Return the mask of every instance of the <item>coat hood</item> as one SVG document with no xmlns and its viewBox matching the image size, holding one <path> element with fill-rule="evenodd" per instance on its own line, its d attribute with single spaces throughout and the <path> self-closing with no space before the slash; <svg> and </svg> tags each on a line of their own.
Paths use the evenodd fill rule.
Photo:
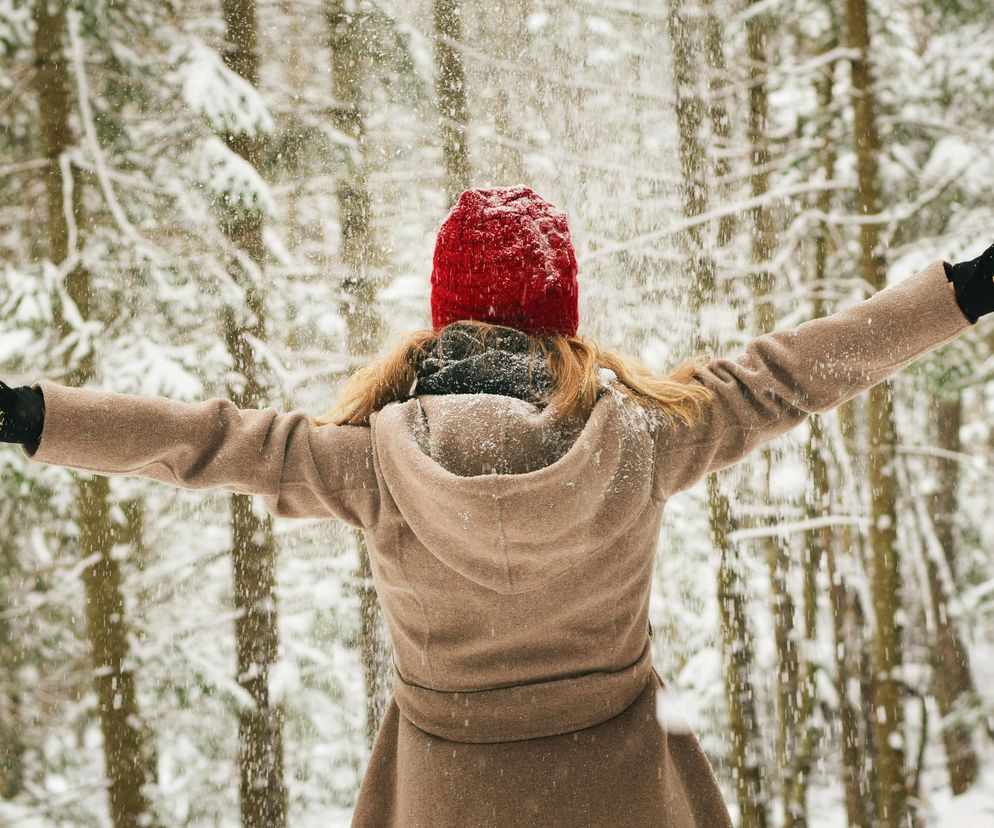
<svg viewBox="0 0 994 828">
<path fill-rule="evenodd" d="M 382 480 L 414 535 L 440 561 L 469 580 L 500 593 L 518 593 L 537 588 L 623 535 L 650 496 L 652 473 L 652 438 L 646 413 L 611 388 L 605 386 L 586 420 L 572 417 L 556 424 L 551 406 L 542 407 L 514 397 L 486 393 L 422 395 L 389 404 L 371 416 L 372 440 Z"/>
</svg>

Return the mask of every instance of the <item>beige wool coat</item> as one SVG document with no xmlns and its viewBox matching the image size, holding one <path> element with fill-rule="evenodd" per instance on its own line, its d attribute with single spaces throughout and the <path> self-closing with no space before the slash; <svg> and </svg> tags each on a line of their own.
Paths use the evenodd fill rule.
<svg viewBox="0 0 994 828">
<path fill-rule="evenodd" d="M 275 517 L 332 517 L 362 529 L 368 542 L 375 584 L 394 648 L 394 692 L 377 737 L 355 808 L 354 827 L 461 828 L 468 826 L 605 826 L 713 828 L 732 824 L 710 766 L 693 733 L 665 731 L 656 710 L 656 692 L 663 682 L 653 668 L 648 621 L 650 587 L 661 517 L 668 498 L 802 422 L 809 414 L 833 409 L 972 327 L 949 288 L 941 260 L 843 311 L 753 339 L 738 359 L 715 358 L 696 377 L 716 392 L 716 401 L 696 426 L 667 426 L 605 386 L 587 421 L 556 428 L 548 411 L 516 398 L 490 394 L 423 395 L 389 404 L 372 416 L 370 426 L 312 426 L 304 411 L 240 410 L 224 398 L 192 403 L 67 387 L 40 379 L 47 415 L 38 447 L 21 449 L 31 460 L 109 475 L 140 475 L 176 486 L 258 494 Z"/>
</svg>

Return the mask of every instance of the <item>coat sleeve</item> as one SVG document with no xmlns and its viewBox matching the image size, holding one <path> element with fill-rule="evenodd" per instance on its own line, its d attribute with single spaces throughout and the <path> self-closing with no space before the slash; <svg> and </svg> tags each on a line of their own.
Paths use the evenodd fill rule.
<svg viewBox="0 0 994 828">
<path fill-rule="evenodd" d="M 304 410 L 279 413 L 273 409 L 241 409 L 225 398 L 188 404 L 155 396 L 141 396 L 65 386 L 43 379 L 32 385 L 44 395 L 46 417 L 38 446 L 21 446 L 22 452 L 29 460 L 103 474 L 144 476 L 183 489 L 219 488 L 238 494 L 260 494 L 270 515 L 293 518 L 332 517 L 363 529 L 375 523 L 380 504 L 368 427 L 337 425 L 313 426 Z"/>
<path fill-rule="evenodd" d="M 831 315 L 804 322 L 794 328 L 775 331 L 752 339 L 738 359 L 714 358 L 693 377 L 714 391 L 715 398 L 696 425 L 659 426 L 655 434 L 654 495 L 661 499 L 691 486 L 706 474 L 732 466 L 757 447 L 797 426 L 811 414 L 829 411 L 884 380 L 923 355 L 956 338 L 972 326 L 950 289 L 942 260 L 937 260 L 915 275 Z"/>
</svg>

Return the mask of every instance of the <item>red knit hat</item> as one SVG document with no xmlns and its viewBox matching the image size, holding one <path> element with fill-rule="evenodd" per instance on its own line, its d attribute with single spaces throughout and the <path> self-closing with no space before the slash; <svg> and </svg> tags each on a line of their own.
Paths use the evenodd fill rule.
<svg viewBox="0 0 994 828">
<path fill-rule="evenodd" d="M 543 332 L 574 336 L 578 326 L 578 303 L 577 262 L 570 238 L 566 215 L 529 188 L 520 186 L 507 188 L 465 190 L 438 233 L 433 262 L 431 304 L 433 329 L 438 330 L 453 321 L 470 319 L 508 326 L 529 333 Z"/>
</svg>

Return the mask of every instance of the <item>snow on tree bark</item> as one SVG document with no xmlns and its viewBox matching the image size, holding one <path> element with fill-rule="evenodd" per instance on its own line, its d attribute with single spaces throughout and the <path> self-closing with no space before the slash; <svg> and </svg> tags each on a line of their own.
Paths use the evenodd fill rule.
<svg viewBox="0 0 994 828">
<path fill-rule="evenodd" d="M 288 796 L 284 781 L 283 729 L 285 714 L 282 701 L 270 701 L 269 674 L 278 656 L 279 642 L 275 579 L 276 546 L 271 515 L 256 512 L 251 495 L 231 494 L 231 550 L 234 599 L 238 614 L 236 618 L 237 680 L 253 701 L 251 705 L 238 708 L 240 804 L 242 824 L 247 828 L 281 828 L 287 821 Z M 264 220 L 262 211 L 243 204 L 220 204 L 221 225 L 229 241 L 248 258 L 248 262 L 230 262 L 231 278 L 244 289 L 245 307 L 224 306 L 223 313 L 224 339 L 240 383 L 229 388 L 228 397 L 240 408 L 257 407 L 269 401 L 270 384 L 251 345 L 251 339 L 267 342 L 267 312 L 262 278 L 267 258 L 263 238 Z M 223 56 L 226 66 L 254 87 L 259 85 L 259 60 L 256 0 L 222 0 L 221 6 L 227 44 Z M 261 168 L 261 138 L 256 131 L 228 131 L 222 136 L 230 149 L 258 172 Z"/>
<path fill-rule="evenodd" d="M 877 825 L 881 828 L 897 828 L 907 820 L 907 807 L 902 674 L 903 660 L 901 564 L 896 532 L 896 483 L 893 468 L 897 449 L 891 383 L 885 381 L 869 389 L 868 412 L 870 435 L 869 469 L 871 513 L 870 533 L 872 594 L 874 621 L 872 656 L 873 674 L 872 710 L 875 739 Z M 858 53 L 850 59 L 853 115 L 853 140 L 857 165 L 859 215 L 866 217 L 880 213 L 879 157 L 881 149 L 870 66 L 870 27 L 866 0 L 846 0 L 849 46 Z M 865 283 L 877 291 L 886 287 L 886 262 L 880 244 L 880 223 L 869 221 L 860 224 L 860 272 Z"/>
<path fill-rule="evenodd" d="M 90 643 L 94 686 L 101 726 L 110 818 L 116 828 L 130 828 L 155 824 L 155 816 L 144 790 L 154 771 L 155 761 L 146 730 L 140 720 L 136 694 L 136 680 L 130 647 L 120 561 L 112 555 L 115 535 L 109 514 L 112 506 L 109 483 L 106 477 L 92 476 L 75 480 L 75 507 L 78 519 L 80 558 L 96 560 L 82 571 L 86 608 L 86 628 Z M 34 78 L 39 114 L 47 208 L 46 223 L 48 259 L 59 265 L 77 254 L 81 233 L 86 231 L 81 182 L 74 177 L 72 165 L 63 163 L 73 143 L 71 120 L 73 93 L 69 72 L 70 46 L 66 38 L 71 34 L 72 46 L 81 50 L 78 19 L 68 17 L 79 13 L 65 4 L 39 2 L 34 5 L 34 55 L 38 70 Z M 94 318 L 92 276 L 82 263 L 76 263 L 65 277 L 65 289 L 83 319 Z M 94 377 L 95 352 L 90 348 L 74 361 L 68 348 L 65 352 L 66 385 L 83 386 Z M 57 336 L 65 340 L 74 330 L 63 316 L 60 304 L 54 306 Z M 76 226 L 70 226 L 63 201 L 67 192 Z M 81 58 L 73 66 L 78 73 L 86 70 Z M 84 94 L 87 85 L 77 78 L 77 89 Z"/>
<path fill-rule="evenodd" d="M 347 350 L 353 363 L 363 363 L 375 354 L 382 339 L 384 324 L 377 310 L 377 268 L 385 263 L 385 255 L 376 242 L 372 221 L 371 197 L 367 180 L 365 126 L 363 113 L 365 84 L 369 82 L 363 57 L 362 17 L 342 0 L 333 0 L 328 9 L 329 38 L 332 52 L 332 85 L 336 106 L 332 114 L 336 128 L 355 143 L 342 168 L 336 192 L 341 230 L 340 256 L 348 271 L 342 285 L 341 313 L 346 323 Z M 368 549 L 362 531 L 352 530 L 358 554 L 358 565 L 355 572 L 355 588 L 359 605 L 358 647 L 363 668 L 366 708 L 366 745 L 371 750 L 387 705 L 391 687 L 391 652 L 379 603 L 373 582 Z"/>
<path fill-rule="evenodd" d="M 925 532 L 922 547 L 926 565 L 930 607 L 933 620 L 931 648 L 932 674 L 932 689 L 942 717 L 940 728 L 946 755 L 951 790 L 957 795 L 964 793 L 974 785 L 979 775 L 979 763 L 967 715 L 978 700 L 969 655 L 958 627 L 959 618 L 953 607 L 958 588 L 955 563 L 958 542 L 953 518 L 958 512 L 959 462 L 950 458 L 961 453 L 959 434 L 962 423 L 962 399 L 958 392 L 951 398 L 940 397 L 935 400 L 937 445 L 949 454 L 936 459 L 940 486 L 929 502 L 929 514 L 934 530 Z"/>
<path fill-rule="evenodd" d="M 861 630 L 850 623 L 854 614 L 863 617 L 856 605 L 860 598 L 845 581 L 835 561 L 838 550 L 852 550 L 855 539 L 848 525 L 840 532 L 827 525 L 810 534 L 805 562 L 804 595 L 806 639 L 813 644 L 818 596 L 817 574 L 823 559 L 828 579 L 833 638 L 834 678 L 840 736 L 841 772 L 848 825 L 852 828 L 870 828 L 871 813 L 866 777 L 868 748 L 861 734 L 860 706 L 847 690 L 852 683 L 859 683 L 859 657 L 866 649 Z M 840 499 L 833 488 L 829 472 L 831 446 L 818 415 L 812 417 L 808 453 L 813 492 L 810 508 L 812 515 L 827 515 Z M 827 282 L 830 240 L 828 229 L 821 221 L 814 232 L 813 281 L 816 287 L 812 316 L 818 318 L 828 313 L 818 288 Z M 805 753 L 813 749 L 818 736 L 812 717 L 815 700 L 814 665 L 808 662 L 802 687 L 804 716 L 809 723 L 805 737 Z M 837 61 L 832 60 L 815 78 L 815 90 L 821 111 L 830 112 L 832 108 Z M 819 154 L 826 181 L 834 179 L 838 149 L 827 136 L 822 140 Z M 819 210 L 827 215 L 832 207 L 833 193 L 824 189 L 817 197 Z M 854 400 L 839 409 L 840 420 L 853 420 Z M 828 51 L 837 44 L 837 38 L 831 32 L 823 50 Z M 854 660 L 848 652 L 858 655 Z"/>
<path fill-rule="evenodd" d="M 749 79 L 748 139 L 751 151 L 751 195 L 759 204 L 752 212 L 751 252 L 753 267 L 750 285 L 759 333 L 769 332 L 776 327 L 776 309 L 771 299 L 775 278 L 770 266 L 776 251 L 775 227 L 769 200 L 771 154 L 768 133 L 769 105 L 766 77 L 769 70 L 768 37 L 773 28 L 773 18 L 761 8 L 748 16 L 745 24 Z M 798 778 L 797 757 L 799 748 L 800 712 L 798 707 L 800 670 L 795 625 L 795 603 L 788 584 L 790 562 L 788 542 L 776 534 L 768 533 L 761 542 L 769 573 L 776 657 L 777 761 L 785 828 L 802 828 L 807 822 L 805 791 Z M 763 448 L 762 461 L 766 468 L 764 501 L 773 502 L 770 471 L 776 464 L 778 449 L 769 444 Z M 755 0 L 751 7 L 756 8 L 763 0 Z"/>
<path fill-rule="evenodd" d="M 441 121 L 440 125 L 443 160 L 445 166 L 447 201 L 449 206 L 454 205 L 462 191 L 470 186 L 471 172 L 468 139 L 468 128 L 469 116 L 466 91 L 466 75 L 462 56 L 459 50 L 459 43 L 462 37 L 462 0 L 433 0 L 435 38 L 436 88 Z"/>
<path fill-rule="evenodd" d="M 753 679 L 754 646 L 749 620 L 743 575 L 735 545 L 727 536 L 736 528 L 728 497 L 721 489 L 717 474 L 707 475 L 708 506 L 712 540 L 720 555 L 717 591 L 724 668 L 725 694 L 728 711 L 730 752 L 742 828 L 765 828 L 769 823 L 763 780 L 763 760 Z M 693 48 L 696 32 L 685 16 L 683 0 L 670 0 L 668 31 L 672 54 L 675 107 L 679 139 L 678 147 L 682 177 L 681 192 L 684 216 L 700 216 L 709 210 L 707 153 L 699 132 L 705 115 L 705 108 L 699 92 L 700 66 L 695 62 Z M 687 230 L 683 247 L 688 260 L 691 282 L 692 307 L 698 314 L 705 302 L 713 302 L 716 292 L 715 261 L 708 253 L 704 231 L 707 225 L 696 223 Z M 714 346 L 714 342 L 703 341 L 698 332 L 696 350 Z"/>
</svg>

